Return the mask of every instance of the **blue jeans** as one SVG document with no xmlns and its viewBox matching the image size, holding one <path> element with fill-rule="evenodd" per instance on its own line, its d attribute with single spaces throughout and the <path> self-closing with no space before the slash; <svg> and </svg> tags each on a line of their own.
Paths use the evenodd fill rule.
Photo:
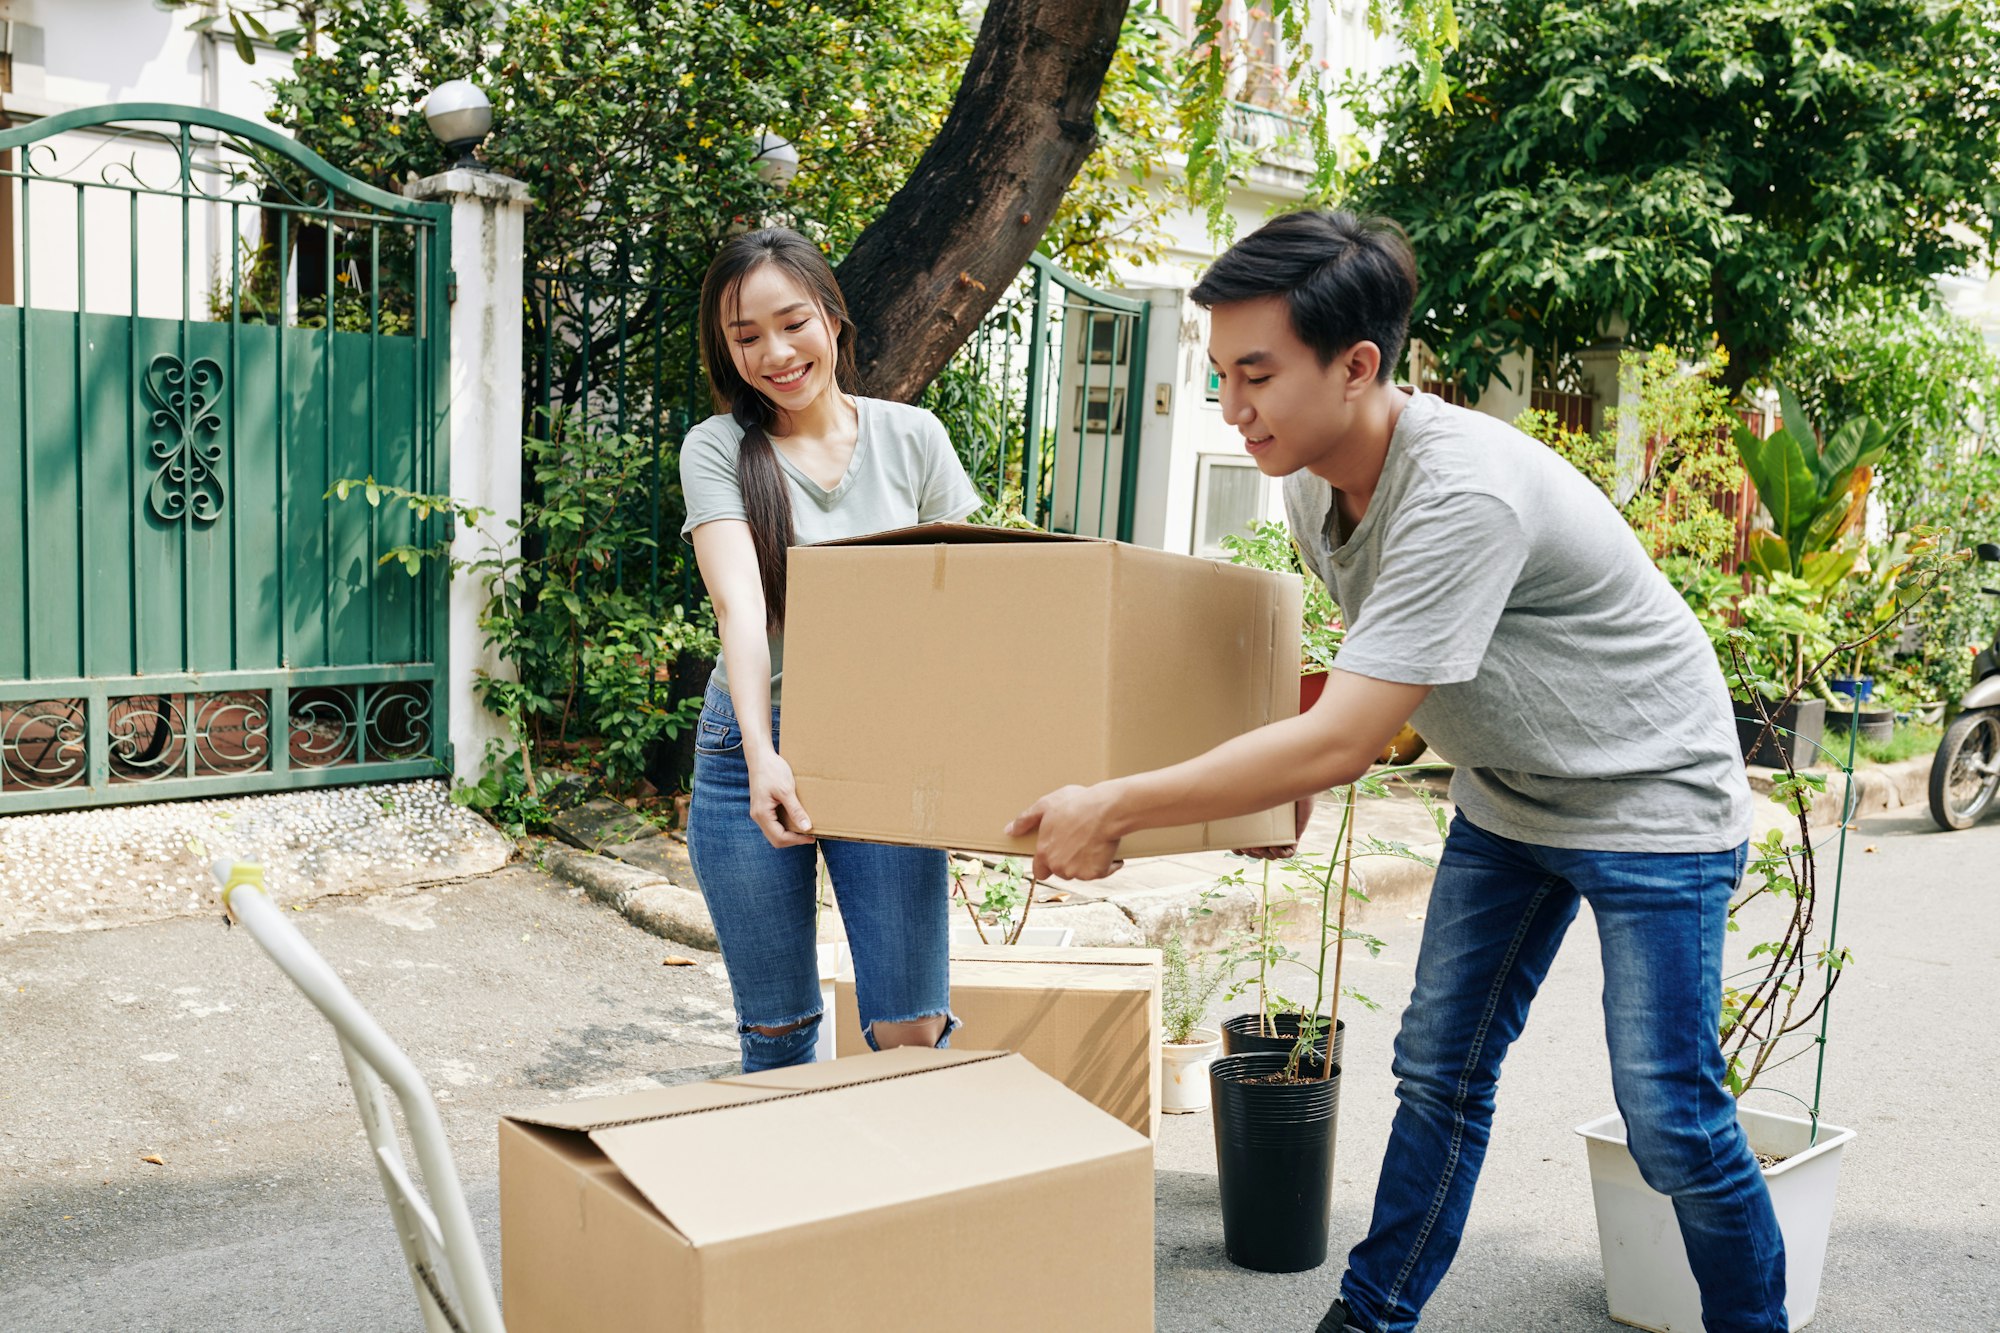
<svg viewBox="0 0 2000 1333">
<path fill-rule="evenodd" d="M 813 1062 L 822 1006 L 815 936 L 817 860 L 823 852 L 837 895 L 855 969 L 857 1006 L 864 1034 L 874 1047 L 872 1024 L 908 1022 L 946 1014 L 945 1046 L 957 1020 L 949 1018 L 947 862 L 941 850 L 821 839 L 814 845 L 774 849 L 750 817 L 748 775 L 740 729 L 727 692 L 711 684 L 699 719 L 688 837 L 690 859 L 717 931 L 734 998 L 745 1073 Z M 775 1037 L 754 1029 L 800 1026 Z M 779 709 L 772 709 L 773 744 L 779 734 Z"/>
<path fill-rule="evenodd" d="M 1514 841 L 1476 828 L 1460 815 L 1453 822 L 1430 897 L 1413 994 L 1394 1048 L 1398 1103 L 1367 1236 L 1350 1254 L 1340 1289 L 1352 1323 L 1370 1333 L 1408 1333 L 1454 1257 L 1489 1137 L 1500 1065 L 1581 901 L 1590 902 L 1601 940 L 1605 1018 L 1615 1097 L 1637 1166 L 1649 1186 L 1672 1198 L 1710 1333 L 1785 1333 L 1783 1243 L 1759 1168 L 1735 1117 L 1719 1043 L 1721 960 L 1728 905 L 1743 873 L 1746 849 L 1708 853 L 1634 853 L 1559 849 Z"/>
</svg>

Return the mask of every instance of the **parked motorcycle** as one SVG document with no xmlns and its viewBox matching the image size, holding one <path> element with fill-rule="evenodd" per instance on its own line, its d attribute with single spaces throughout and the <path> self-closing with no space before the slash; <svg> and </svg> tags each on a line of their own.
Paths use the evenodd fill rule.
<svg viewBox="0 0 2000 1333">
<path fill-rule="evenodd" d="M 1975 656 L 1973 683 L 1959 702 L 1959 713 L 1946 729 L 1935 756 L 1929 779 L 1929 800 L 1933 820 L 1946 831 L 1970 828 L 1994 803 L 1995 792 L 2000 790 L 2000 632 L 1995 639 Z M 1980 561 L 2000 562 L 2000 543 L 1979 543 L 1975 553 Z M 2000 598 L 2000 588 L 1982 587 L 1982 593 Z"/>
</svg>

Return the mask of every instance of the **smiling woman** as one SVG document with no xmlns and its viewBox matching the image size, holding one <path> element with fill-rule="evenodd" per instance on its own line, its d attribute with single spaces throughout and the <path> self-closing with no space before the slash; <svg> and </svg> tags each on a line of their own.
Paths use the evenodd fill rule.
<svg viewBox="0 0 2000 1333">
<path fill-rule="evenodd" d="M 772 228 L 732 239 L 709 267 L 700 304 L 701 346 L 718 414 L 693 428 L 680 452 L 689 536 L 714 604 L 723 648 L 700 717 L 689 828 L 690 857 L 712 912 L 733 989 L 746 1071 L 810 1062 L 822 1018 L 815 934 L 818 856 L 823 853 L 839 899 L 855 965 L 857 1005 L 871 1044 L 943 1045 L 953 1024 L 948 1013 L 946 864 L 943 851 L 815 840 L 779 744 L 788 547 L 968 516 L 980 502 L 938 420 L 920 407 L 852 395 L 854 329 L 835 278 L 818 248 L 794 231 Z"/>
</svg>

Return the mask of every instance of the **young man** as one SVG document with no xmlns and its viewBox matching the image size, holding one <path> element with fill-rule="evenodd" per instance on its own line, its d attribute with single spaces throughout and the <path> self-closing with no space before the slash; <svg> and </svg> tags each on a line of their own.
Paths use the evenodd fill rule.
<svg viewBox="0 0 2000 1333">
<path fill-rule="evenodd" d="M 1750 824 L 1749 796 L 1725 685 L 1704 633 L 1605 497 L 1554 453 L 1501 422 L 1391 384 L 1417 288 L 1414 256 L 1395 225 L 1332 212 L 1299 212 L 1276 219 L 1220 257 L 1192 293 L 1212 313 L 1209 353 L 1222 378 L 1222 409 L 1264 474 L 1283 478 L 1290 528 L 1344 613 L 1348 633 L 1320 701 L 1305 715 L 1265 727 L 1174 767 L 1045 796 L 1008 827 L 1011 834 L 1039 829 L 1036 874 L 1091 878 L 1110 873 L 1118 838 L 1135 830 L 1229 817 L 1297 799 L 1301 832 L 1314 794 L 1355 780 L 1407 720 L 1456 766 L 1451 793 L 1457 811 L 1434 882 L 1411 999 L 1395 1045 L 1398 1102 L 1367 1236 L 1355 1248 L 1320 1333 L 1407 1333 L 1454 1256 L 1488 1140 L 1500 1063 L 1581 902 L 1591 903 L 1603 955 L 1605 1017 L 1616 1097 L 1641 1174 L 1673 1200 L 1711 1333 L 1783 1333 L 1783 1246 L 1759 1169 L 1735 1120 L 1718 1039 L 1726 909 L 1742 873 Z"/>
</svg>

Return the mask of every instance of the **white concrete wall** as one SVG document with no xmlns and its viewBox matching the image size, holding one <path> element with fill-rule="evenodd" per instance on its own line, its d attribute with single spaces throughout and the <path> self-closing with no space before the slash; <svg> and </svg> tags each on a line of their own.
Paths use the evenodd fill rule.
<svg viewBox="0 0 2000 1333">
<path fill-rule="evenodd" d="M 161 102 L 210 108 L 262 123 L 271 101 L 266 82 L 289 67 L 290 57 L 266 46 L 259 49 L 256 65 L 244 65 L 229 42 L 187 31 L 194 14 L 162 12 L 146 0 L 0 0 L 0 21 L 11 22 L 12 88 L 0 100 L 13 126 L 78 108 L 117 102 Z M 85 259 L 80 280 L 77 259 L 78 192 L 53 183 L 30 185 L 25 216 L 18 206 L 19 184 L 8 181 L 18 200 L 13 243 L 17 299 L 26 284 L 37 307 L 131 314 L 135 271 L 142 315 L 179 319 L 184 299 L 194 318 L 205 318 L 210 290 L 228 277 L 230 210 L 223 204 L 194 203 L 184 225 L 178 201 L 142 198 L 135 230 L 127 200 L 101 188 L 84 191 Z M 172 188 L 178 178 L 178 157 L 168 143 L 89 132 L 56 136 L 35 149 L 38 170 L 95 182 L 132 178 Z M 203 177 L 217 191 L 229 166 L 226 153 L 203 147 L 196 158 L 217 169 Z M 22 271 L 23 231 L 33 236 L 33 273 Z M 254 232 L 255 216 L 245 209 L 239 220 L 246 235 Z"/>
</svg>

